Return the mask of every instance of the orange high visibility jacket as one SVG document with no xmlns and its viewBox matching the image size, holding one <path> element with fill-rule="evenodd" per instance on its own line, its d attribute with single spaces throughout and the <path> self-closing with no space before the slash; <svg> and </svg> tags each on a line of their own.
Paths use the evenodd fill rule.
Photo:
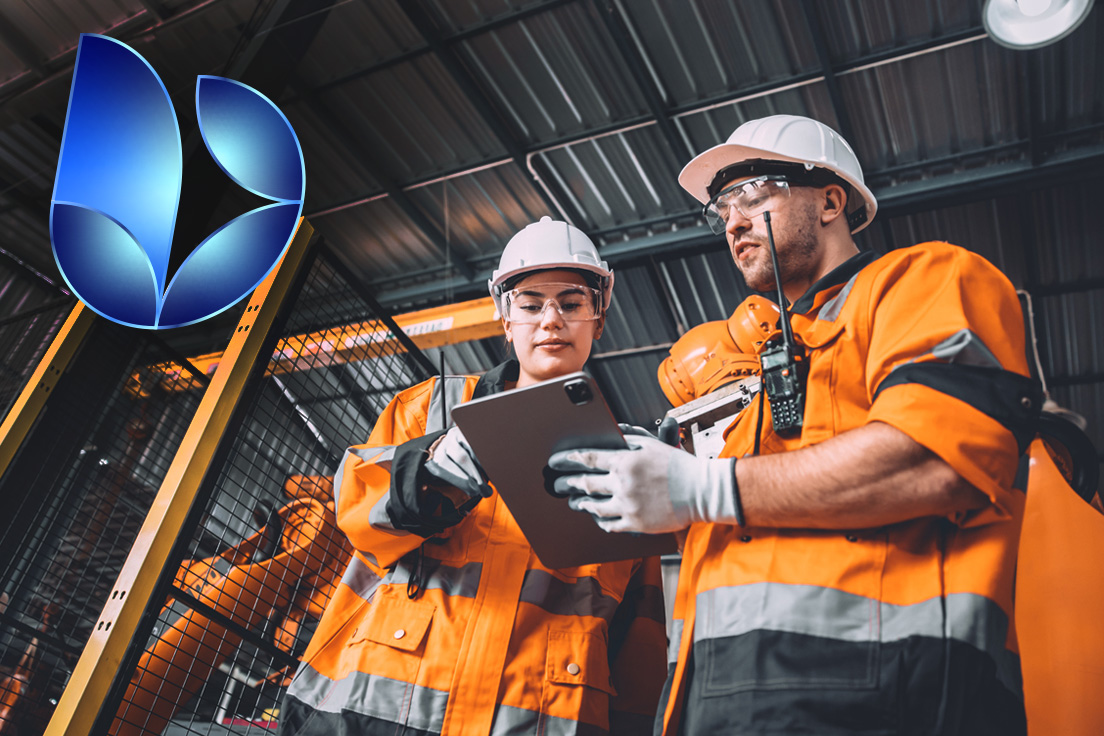
<svg viewBox="0 0 1104 736">
<path fill-rule="evenodd" d="M 741 457 L 756 450 L 765 454 L 802 448 L 871 422 L 889 423 L 932 451 L 991 499 L 988 507 L 949 518 L 921 518 L 880 528 L 845 530 L 801 530 L 694 524 L 686 540 L 675 607 L 670 677 L 665 693 L 663 732 L 765 734 L 1018 734 L 1025 728 L 1012 605 L 1012 582 L 1025 496 L 1013 487 L 1018 461 L 1030 440 L 1041 393 L 1028 377 L 1020 306 L 1012 285 L 996 268 L 977 255 L 945 243 L 927 243 L 881 256 L 861 252 L 816 283 L 792 308 L 795 338 L 806 347 L 809 368 L 803 430 L 799 437 L 781 438 L 772 432 L 768 402 L 757 398 L 727 430 L 724 457 Z"/>
<path fill-rule="evenodd" d="M 447 406 L 502 389 L 506 379 L 517 380 L 517 363 L 508 362 L 479 379 L 468 377 L 434 378 L 397 395 L 382 414 L 366 444 L 350 448 L 336 477 L 338 521 L 356 551 L 291 684 L 281 712 L 281 733 L 338 736 L 358 734 L 558 734 L 651 733 L 664 676 L 665 629 L 658 557 L 551 570 L 540 563 L 497 493 L 480 501 L 462 520 L 452 502 L 415 483 L 430 441 L 443 433 L 441 402 L 447 397 Z M 503 432 L 524 431 L 524 417 L 517 427 L 503 427 Z"/>
</svg>

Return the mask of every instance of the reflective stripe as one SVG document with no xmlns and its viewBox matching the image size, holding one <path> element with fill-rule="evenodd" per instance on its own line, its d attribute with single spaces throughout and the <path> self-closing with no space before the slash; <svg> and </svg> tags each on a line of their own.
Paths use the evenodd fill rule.
<svg viewBox="0 0 1104 736">
<path fill-rule="evenodd" d="M 336 714 L 342 711 L 349 711 L 394 723 L 437 733 L 441 732 L 449 697 L 449 693 L 361 672 L 353 672 L 341 680 L 332 680 L 304 663 L 289 687 L 288 696 L 294 697 L 312 710 Z"/>
<path fill-rule="evenodd" d="M 441 379 L 435 381 L 427 414 L 426 435 L 452 427 L 451 415 L 447 418 L 447 422 L 442 426 L 442 400 Z M 445 405 L 449 410 L 464 401 L 464 394 L 467 384 L 467 378 L 463 376 L 445 376 L 444 383 L 444 391 Z"/>
<path fill-rule="evenodd" d="M 422 562 L 421 588 L 426 589 L 439 589 L 449 596 L 456 596 L 474 598 L 477 594 L 483 567 L 481 562 L 468 563 L 460 567 L 454 567 L 443 564 L 442 561 L 426 556 Z M 405 585 L 410 581 L 412 571 L 404 559 L 384 578 L 386 584 Z"/>
<path fill-rule="evenodd" d="M 620 602 L 612 596 L 607 595 L 594 577 L 580 577 L 575 584 L 565 582 L 542 570 L 531 569 L 526 572 L 518 600 L 538 606 L 549 613 L 559 615 L 599 617 L 609 621 Z"/>
<path fill-rule="evenodd" d="M 684 619 L 673 619 L 671 623 L 671 628 L 667 650 L 667 663 L 669 667 L 674 665 L 677 661 L 684 624 Z"/>
<path fill-rule="evenodd" d="M 827 321 L 835 321 L 841 312 L 850 293 L 857 279 L 859 274 L 857 273 L 849 279 L 844 287 L 838 294 L 827 301 L 822 307 L 816 319 Z"/>
<path fill-rule="evenodd" d="M 604 734 L 609 732 L 596 726 L 567 719 L 544 715 L 534 711 L 500 704 L 496 707 L 494 719 L 489 736 L 531 736 L 536 733 L 545 736 L 586 736 Z"/>
<path fill-rule="evenodd" d="M 910 605 L 895 605 L 825 587 L 764 582 L 710 590 L 698 594 L 694 641 L 735 636 L 762 629 L 788 632 L 855 642 L 900 640 L 912 636 L 924 636 L 938 639 L 949 638 L 968 644 L 994 659 L 1002 684 L 1014 693 L 1022 692 L 1018 657 L 1005 648 L 1008 631 L 1008 618 L 997 604 L 984 596 L 970 593 L 956 593 L 943 598 L 938 597 Z"/>
<path fill-rule="evenodd" d="M 971 329 L 963 329 L 938 344 L 930 351 L 930 355 L 944 362 L 981 367 L 1002 369 L 1002 365 L 992 352 L 976 334 Z M 915 359 L 908 362 L 915 362 L 920 359 Z"/>
<path fill-rule="evenodd" d="M 357 447 L 351 447 L 346 450 L 338 466 L 333 478 L 333 493 L 335 505 L 335 509 L 340 507 L 339 495 L 343 479 L 345 465 L 351 455 L 367 461 L 374 461 L 389 470 L 389 464 L 394 454 L 394 447 L 387 446 L 369 448 Z M 386 453 L 385 458 L 380 456 Z"/>
<path fill-rule="evenodd" d="M 350 588 L 361 598 L 369 601 L 382 581 L 357 555 L 366 553 L 361 552 L 353 554 L 347 567 L 340 581 Z"/>
</svg>

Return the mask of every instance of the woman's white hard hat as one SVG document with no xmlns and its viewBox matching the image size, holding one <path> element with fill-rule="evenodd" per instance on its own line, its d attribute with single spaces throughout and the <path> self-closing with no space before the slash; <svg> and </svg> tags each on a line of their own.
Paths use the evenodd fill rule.
<svg viewBox="0 0 1104 736">
<path fill-rule="evenodd" d="M 743 123 L 733 132 L 726 142 L 713 147 L 698 155 L 685 166 L 678 179 L 680 185 L 705 206 L 711 199 L 710 187 L 718 173 L 727 168 L 746 161 L 772 161 L 803 164 L 808 171 L 817 168 L 831 171 L 851 186 L 853 196 L 848 206 L 852 234 L 861 230 L 874 218 L 877 208 L 877 200 L 865 184 L 862 169 L 853 150 L 846 140 L 830 127 L 810 118 L 791 115 L 775 115 Z"/>
<path fill-rule="evenodd" d="M 592 241 L 584 232 L 568 223 L 545 216 L 538 222 L 530 224 L 513 236 L 507 244 L 501 256 L 498 268 L 494 270 L 488 282 L 489 291 L 497 306 L 500 302 L 503 284 L 513 277 L 530 272 L 564 268 L 592 272 L 598 276 L 603 298 L 603 311 L 607 310 L 611 300 L 614 277 L 606 262 L 601 259 Z"/>
</svg>

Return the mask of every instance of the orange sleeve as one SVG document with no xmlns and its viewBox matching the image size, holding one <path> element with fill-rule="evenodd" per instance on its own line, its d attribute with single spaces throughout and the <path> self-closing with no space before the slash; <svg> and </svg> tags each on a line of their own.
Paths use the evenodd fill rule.
<svg viewBox="0 0 1104 736">
<path fill-rule="evenodd" d="M 417 535 L 391 527 L 386 508 L 391 484 L 390 461 L 396 447 L 407 441 L 424 435 L 433 379 L 398 394 L 382 412 L 371 433 L 368 442 L 350 447 L 342 459 L 339 471 L 335 476 L 335 490 L 338 525 L 366 561 L 381 575 L 400 558 L 421 545 L 425 539 Z"/>
<path fill-rule="evenodd" d="M 1011 488 L 1019 455 L 1033 433 L 1037 387 L 1028 376 L 1021 309 L 1013 287 L 1001 272 L 978 255 L 944 243 L 931 243 L 909 250 L 907 255 L 892 259 L 872 280 L 867 313 L 869 343 L 865 386 L 872 404 L 866 421 L 892 425 L 935 453 L 992 501 L 991 507 L 955 516 L 954 521 L 967 527 L 1007 519 L 1022 505 Z"/>
</svg>

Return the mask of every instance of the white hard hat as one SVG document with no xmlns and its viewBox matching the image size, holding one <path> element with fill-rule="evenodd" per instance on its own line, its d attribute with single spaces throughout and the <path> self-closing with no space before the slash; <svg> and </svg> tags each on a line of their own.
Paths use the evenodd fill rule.
<svg viewBox="0 0 1104 736">
<path fill-rule="evenodd" d="M 865 184 L 862 169 L 852 148 L 836 131 L 820 122 L 803 116 L 775 115 L 747 122 L 737 128 L 725 143 L 713 147 L 698 155 L 685 166 L 677 179 L 682 187 L 705 206 L 713 194 L 710 190 L 718 173 L 732 166 L 746 162 L 779 162 L 803 164 L 807 171 L 818 169 L 830 171 L 845 181 L 862 201 L 848 201 L 848 219 L 852 234 L 863 229 L 873 218 L 877 210 L 877 202 L 872 192 Z"/>
<path fill-rule="evenodd" d="M 598 252 L 590 238 L 581 230 L 563 221 L 556 221 L 546 215 L 538 222 L 530 224 L 513 236 L 507 244 L 500 258 L 499 266 L 488 281 L 489 291 L 497 307 L 506 281 L 515 276 L 530 272 L 562 268 L 592 272 L 599 277 L 600 288 L 603 294 L 603 311 L 607 310 L 611 300 L 614 277 L 606 262 L 600 259 Z"/>
</svg>

